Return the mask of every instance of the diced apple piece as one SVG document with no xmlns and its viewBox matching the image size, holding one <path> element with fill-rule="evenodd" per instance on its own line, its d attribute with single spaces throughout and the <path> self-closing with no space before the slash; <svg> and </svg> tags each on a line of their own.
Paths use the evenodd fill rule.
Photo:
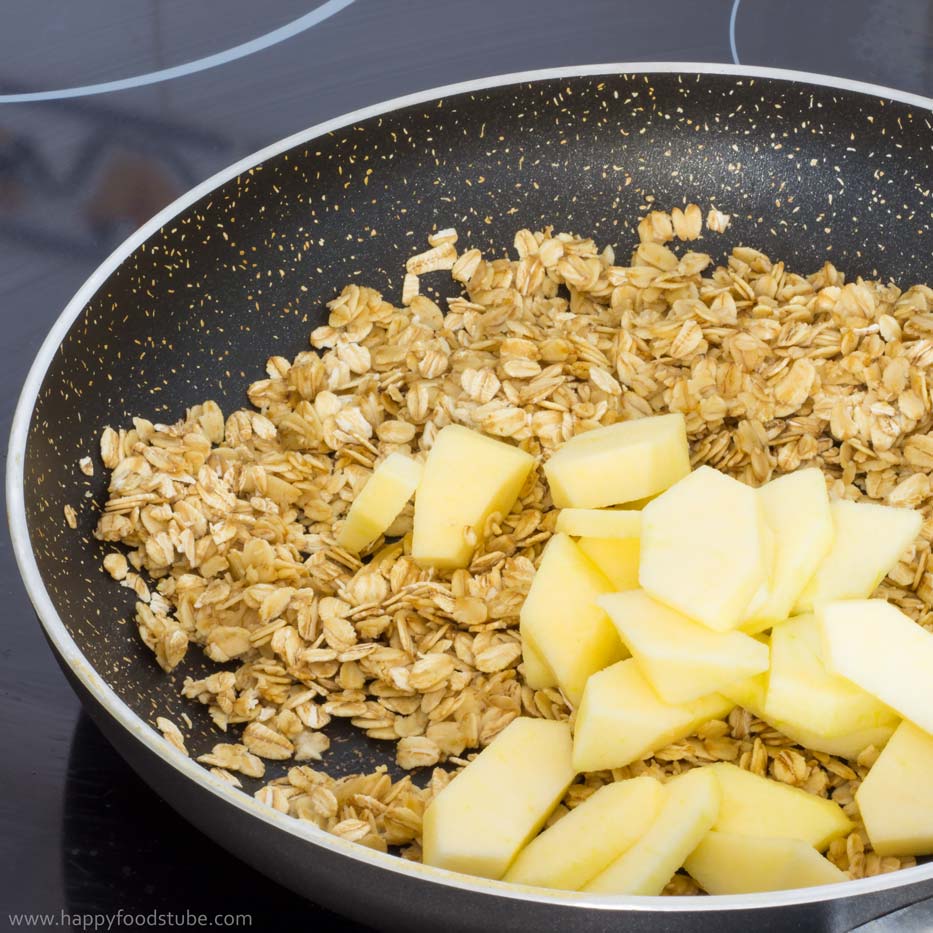
<svg viewBox="0 0 933 933">
<path fill-rule="evenodd" d="M 606 611 L 645 678 L 665 702 L 675 704 L 688 702 L 718 691 L 726 685 L 769 669 L 768 646 L 741 632 L 715 632 L 653 599 L 641 589 L 599 596 L 597 602 Z"/>
<path fill-rule="evenodd" d="M 520 613 L 521 635 L 524 643 L 532 648 L 554 674 L 560 687 L 574 705 L 579 704 L 588 676 L 627 656 L 615 630 L 605 613 L 596 603 L 596 597 L 611 591 L 612 586 L 567 535 L 556 534 L 548 542 Z"/>
<path fill-rule="evenodd" d="M 798 839 L 761 837 L 710 831 L 687 859 L 684 868 L 711 895 L 755 893 L 809 887 L 844 882 L 849 877 L 815 850 L 809 843 Z"/>
<path fill-rule="evenodd" d="M 933 733 L 933 646 L 933 636 L 885 599 L 837 601 L 823 605 L 817 614 L 822 630 L 822 644 L 826 668 L 846 678 L 928 733 Z"/>
<path fill-rule="evenodd" d="M 726 762 L 719 762 L 707 768 L 719 778 L 722 791 L 722 803 L 714 828 L 718 831 L 745 835 L 800 839 L 823 851 L 832 840 L 849 832 L 853 826 L 838 804 L 787 784 L 757 775 Z"/>
<path fill-rule="evenodd" d="M 652 777 L 642 776 L 604 786 L 533 840 L 522 850 L 503 880 L 521 884 L 565 890 L 579 890 L 642 837 L 658 814 L 665 795 L 663 786 Z"/>
<path fill-rule="evenodd" d="M 346 519 L 337 536 L 338 546 L 357 554 L 387 530 L 416 490 L 422 474 L 422 464 L 400 453 L 396 452 L 391 454 L 377 466 L 350 507 Z"/>
<path fill-rule="evenodd" d="M 900 725 L 856 792 L 856 800 L 873 848 L 881 856 L 932 855 L 933 849 L 933 738 L 906 720 Z"/>
<path fill-rule="evenodd" d="M 646 506 L 642 512 L 640 583 L 643 588 L 658 600 L 717 631 L 731 630 L 739 625 L 751 600 L 770 576 L 761 502 L 754 489 L 705 465 L 690 474 Z"/>
<path fill-rule="evenodd" d="M 834 535 L 832 546 L 799 597 L 794 609 L 795 613 L 812 611 L 818 604 L 834 600 L 867 598 L 915 540 L 922 526 L 922 516 L 919 511 L 891 507 L 870 503 L 840 500 L 831 503 Z"/>
<path fill-rule="evenodd" d="M 506 515 L 514 504 L 534 463 L 534 458 L 521 449 L 458 425 L 448 425 L 439 431 L 427 458 L 422 478 L 416 493 L 412 550 L 412 558 L 422 566 L 453 569 L 467 566 L 474 551 L 466 532 L 481 527 L 494 511 Z"/>
<path fill-rule="evenodd" d="M 833 525 L 825 479 L 820 469 L 811 468 L 797 471 L 769 482 L 757 491 L 763 505 L 766 523 L 774 534 L 775 551 L 773 569 L 766 597 L 742 624 L 744 631 L 760 631 L 786 619 L 809 581 L 830 549 L 833 539 Z"/>
<path fill-rule="evenodd" d="M 613 538 L 623 539 L 638 538 L 641 532 L 641 512 L 634 510 L 608 509 L 588 509 L 566 508 L 559 511 L 555 531 L 578 537 Z"/>
<path fill-rule="evenodd" d="M 665 798 L 660 813 L 644 835 L 583 889 L 590 892 L 652 896 L 658 895 L 707 833 L 716 820 L 720 804 L 720 789 L 714 776 L 706 768 L 697 768 L 676 777 L 665 786 Z"/>
<path fill-rule="evenodd" d="M 677 413 L 621 422 L 577 435 L 558 449 L 545 465 L 544 469 L 554 504 L 560 508 L 601 508 L 655 495 L 678 481 L 690 471 L 689 454 L 684 417 Z"/>
<path fill-rule="evenodd" d="M 829 672 L 823 662 L 820 629 L 815 615 L 804 615 L 776 627 L 771 636 L 771 664 L 765 708 L 766 721 L 803 723 L 811 731 L 828 738 L 848 735 L 883 726 L 896 727 L 900 717 L 876 698 L 844 678 Z"/>
<path fill-rule="evenodd" d="M 523 640 L 522 648 L 523 660 L 523 674 L 526 684 L 533 689 L 538 690 L 557 686 L 557 679 L 550 668 L 540 655 L 527 640 Z"/>
<path fill-rule="evenodd" d="M 649 756 L 654 752 L 693 733 L 705 722 L 726 716 L 734 704 L 716 693 L 681 705 L 668 704 L 661 700 L 641 674 L 635 661 L 630 659 L 618 663 L 590 677 L 575 719 L 573 762 L 577 771 L 592 771 L 620 767 Z"/>
<path fill-rule="evenodd" d="M 651 501 L 655 498 L 657 494 L 641 498 L 617 505 L 616 508 L 626 510 L 633 510 L 640 511 Z"/>
<path fill-rule="evenodd" d="M 827 738 L 809 730 L 804 722 L 790 722 L 767 717 L 765 710 L 769 674 L 761 674 L 723 688 L 722 693 L 735 704 L 744 708 L 805 748 L 851 760 L 856 760 L 867 747 L 874 746 L 879 749 L 887 743 L 895 729 L 895 724 L 872 728 L 837 737 Z"/>
<path fill-rule="evenodd" d="M 493 879 L 501 878 L 521 848 L 536 834 L 563 796 L 575 775 L 571 762 L 571 734 L 567 723 L 542 719 L 520 718 L 510 723 L 428 806 L 423 819 L 423 861 L 429 865 Z"/>
<path fill-rule="evenodd" d="M 580 549 L 591 560 L 610 582 L 614 590 L 619 592 L 639 587 L 638 579 L 640 556 L 640 543 L 638 538 L 629 538 L 625 539 L 581 537 L 577 542 Z"/>
</svg>

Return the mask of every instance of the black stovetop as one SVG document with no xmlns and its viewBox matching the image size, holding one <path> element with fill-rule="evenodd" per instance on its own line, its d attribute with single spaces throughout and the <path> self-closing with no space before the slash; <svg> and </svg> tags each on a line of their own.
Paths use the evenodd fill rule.
<svg viewBox="0 0 933 933">
<path fill-rule="evenodd" d="M 56 316 L 87 276 L 120 240 L 176 195 L 250 151 L 321 120 L 407 92 L 498 73 L 611 61 L 736 61 L 834 74 L 933 96 L 933 4 L 925 0 L 790 0 L 769 4 L 756 0 L 654 0 L 469 0 L 197 0 L 35 0 L 3 4 L 0 20 L 0 432 L 5 447 L 12 409 L 30 361 Z M 43 640 L 19 580 L 5 527 L 0 532 L 0 599 L 3 605 L 0 677 L 0 928 L 13 912 L 47 913 L 64 929 L 67 915 L 166 912 L 181 914 L 250 913 L 256 930 L 291 921 L 357 930 L 266 880 L 188 827 L 120 760 L 81 711 Z"/>
</svg>

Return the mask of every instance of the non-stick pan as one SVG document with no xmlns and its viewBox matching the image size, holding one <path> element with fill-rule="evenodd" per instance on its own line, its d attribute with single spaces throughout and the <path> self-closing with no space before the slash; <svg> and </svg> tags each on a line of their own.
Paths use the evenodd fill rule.
<svg viewBox="0 0 933 933">
<path fill-rule="evenodd" d="M 158 668 L 130 625 L 134 595 L 100 573 L 101 549 L 90 534 L 107 484 L 101 468 L 89 479 L 76 467 L 80 457 L 93 456 L 102 426 L 125 423 L 135 414 L 171 422 L 195 402 L 214 397 L 225 409 L 243 404 L 245 385 L 262 374 L 265 358 L 306 350 L 309 331 L 323 320 L 323 304 L 349 281 L 399 294 L 404 261 L 434 226 L 457 226 L 462 242 L 499 253 L 519 229 L 552 224 L 628 250 L 637 239 L 631 224 L 650 196 L 661 206 L 713 202 L 734 217 L 726 241 L 753 245 L 801 271 L 814 271 L 826 257 L 848 272 L 907 282 L 928 281 L 933 240 L 933 130 L 930 100 L 879 88 L 792 72 L 699 65 L 605 66 L 497 77 L 403 98 L 303 131 L 244 160 L 187 193 L 130 238 L 91 277 L 60 316 L 29 374 L 14 420 L 6 480 L 12 533 L 18 564 L 50 644 L 95 721 L 138 772 L 187 818 L 258 870 L 321 903 L 378 927 L 462 930 L 755 929 L 843 929 L 933 892 L 933 865 L 826 888 L 720 898 L 614 898 L 523 889 L 424 867 L 341 840 L 259 804 L 169 749 L 152 725 L 157 715 L 193 718 L 189 748 L 201 754 L 218 740 L 202 708 L 179 698 L 179 677 L 198 673 L 195 660 L 169 678 Z M 340 774 L 390 760 L 389 748 L 352 735 L 337 735 L 327 766 Z M 66 527 L 63 506 L 78 510 L 78 531 Z"/>
</svg>

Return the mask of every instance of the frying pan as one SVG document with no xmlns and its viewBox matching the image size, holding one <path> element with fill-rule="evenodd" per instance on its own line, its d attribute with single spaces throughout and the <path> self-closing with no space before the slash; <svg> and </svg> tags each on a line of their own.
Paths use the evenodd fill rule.
<svg viewBox="0 0 933 933">
<path fill-rule="evenodd" d="M 19 567 L 50 645 L 94 720 L 135 769 L 189 820 L 258 870 L 318 902 L 380 928 L 472 930 L 740 929 L 844 929 L 931 894 L 933 865 L 824 888 L 735 897 L 631 898 L 545 892 L 448 873 L 362 848 L 266 808 L 171 750 L 151 726 L 157 715 L 191 716 L 190 750 L 199 755 L 218 741 L 203 708 L 179 698 L 179 678 L 202 675 L 195 659 L 170 677 L 161 672 L 128 623 L 134 597 L 100 572 L 101 548 L 90 535 L 107 485 L 100 467 L 90 479 L 76 468 L 80 457 L 94 454 L 101 427 L 126 423 L 133 414 L 172 422 L 194 403 L 213 397 L 226 410 L 243 404 L 245 386 L 260 375 L 268 355 L 294 356 L 323 318 L 323 303 L 350 281 L 398 295 L 405 261 L 433 227 L 456 226 L 463 242 L 499 255 L 518 229 L 552 224 L 627 249 L 637 240 L 631 223 L 652 195 L 660 206 L 713 202 L 734 217 L 728 235 L 703 247 L 724 252 L 727 242 L 753 245 L 803 272 L 815 271 L 825 256 L 847 272 L 917 283 L 928 279 L 932 242 L 933 130 L 930 100 L 876 87 L 792 72 L 720 65 L 602 66 L 497 77 L 402 98 L 309 129 L 258 152 L 195 188 L 145 225 L 96 270 L 55 323 L 28 376 L 13 423 L 7 478 L 11 531 Z M 388 748 L 351 733 L 337 733 L 326 767 L 339 775 L 389 761 Z M 62 517 L 66 503 L 79 511 L 78 532 L 68 529 Z"/>
</svg>

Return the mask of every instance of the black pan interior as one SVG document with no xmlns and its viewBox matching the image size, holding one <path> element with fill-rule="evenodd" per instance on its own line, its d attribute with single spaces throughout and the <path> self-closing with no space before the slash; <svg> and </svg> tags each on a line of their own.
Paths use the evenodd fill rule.
<svg viewBox="0 0 933 933">
<path fill-rule="evenodd" d="M 929 112 L 849 92 L 790 82 L 695 74 L 572 78 L 500 87 L 394 111 L 295 147 L 228 182 L 180 214 L 144 244 L 110 276 L 71 328 L 46 375 L 31 423 L 25 471 L 27 513 L 32 546 L 49 594 L 70 633 L 102 676 L 144 720 L 187 712 L 196 723 L 188 747 L 198 754 L 219 740 L 199 706 L 177 697 L 182 678 L 199 670 L 196 651 L 168 678 L 138 641 L 132 621 L 133 595 L 100 572 L 102 547 L 90 536 L 107 482 L 96 452 L 102 426 L 126 424 L 133 414 L 173 421 L 190 405 L 212 397 L 227 411 L 246 403 L 244 391 L 273 353 L 291 357 L 308 346 L 308 332 L 323 320 L 323 305 L 347 282 L 365 283 L 398 298 L 406 257 L 423 249 L 429 230 L 456 225 L 462 243 L 501 254 L 519 229 L 550 224 L 614 245 L 622 258 L 636 240 L 633 224 L 653 197 L 657 206 L 714 203 L 734 218 L 726 237 L 709 235 L 697 245 L 720 259 L 732 244 L 754 245 L 802 273 L 814 272 L 827 257 L 850 275 L 870 274 L 907 284 L 928 280 L 931 255 L 933 131 Z M 390 747 L 346 734 L 328 754 L 328 768 L 338 774 L 391 761 Z M 77 460 L 88 454 L 98 463 L 93 479 L 81 474 Z M 68 529 L 62 516 L 66 503 L 78 510 L 79 530 Z"/>
</svg>

